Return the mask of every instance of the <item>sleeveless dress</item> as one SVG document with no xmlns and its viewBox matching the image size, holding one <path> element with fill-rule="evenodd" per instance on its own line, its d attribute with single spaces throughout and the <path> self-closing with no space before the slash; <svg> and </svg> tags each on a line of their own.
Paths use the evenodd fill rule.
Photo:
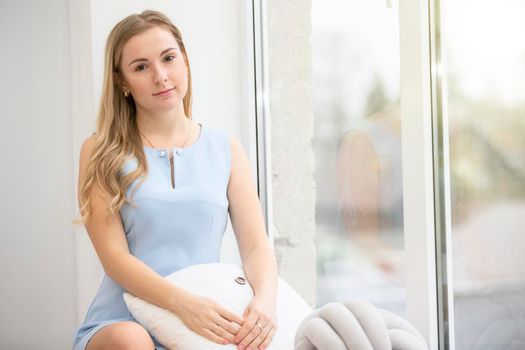
<svg viewBox="0 0 525 350">
<path fill-rule="evenodd" d="M 227 188 L 230 174 L 231 158 L 229 142 L 229 135 L 225 130 L 205 127 L 200 124 L 201 130 L 198 138 L 190 147 L 173 149 L 174 179 L 175 186 L 172 187 L 168 149 L 155 149 L 144 146 L 148 167 L 148 174 L 145 181 L 140 185 L 132 198 L 135 207 L 128 203 L 121 207 L 120 214 L 131 254 L 139 259 L 163 277 L 177 270 L 194 264 L 219 262 L 221 243 L 228 221 L 228 209 Z M 130 320 L 137 322 L 128 310 L 123 298 L 124 289 L 105 274 L 98 291 L 88 310 L 84 321 L 75 331 L 73 341 L 73 350 L 83 350 L 92 336 L 103 327 L 116 322 Z M 136 167 L 138 161 L 134 158 L 124 166 L 124 172 L 128 173 Z M 139 178 L 125 191 L 128 198 L 139 182 Z M 156 349 L 165 349 L 161 344 L 152 336 Z"/>
</svg>

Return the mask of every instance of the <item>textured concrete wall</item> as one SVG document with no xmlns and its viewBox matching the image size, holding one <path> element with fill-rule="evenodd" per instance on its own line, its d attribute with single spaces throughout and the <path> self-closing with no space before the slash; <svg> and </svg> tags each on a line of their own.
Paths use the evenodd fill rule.
<svg viewBox="0 0 525 350">
<path fill-rule="evenodd" d="M 267 4 L 268 63 L 270 90 L 270 103 L 272 143 L 272 168 L 274 243 L 281 276 L 289 283 L 313 306 L 315 302 L 316 271 L 314 238 L 315 226 L 315 206 L 314 157 L 311 144 L 313 132 L 311 34 L 311 2 L 307 0 L 269 0 Z"/>
</svg>

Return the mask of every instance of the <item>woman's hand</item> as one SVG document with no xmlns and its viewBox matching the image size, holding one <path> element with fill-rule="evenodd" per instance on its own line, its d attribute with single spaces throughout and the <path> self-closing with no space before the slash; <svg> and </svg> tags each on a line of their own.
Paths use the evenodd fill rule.
<svg viewBox="0 0 525 350">
<path fill-rule="evenodd" d="M 247 349 L 253 350 L 258 349 L 265 349 L 271 341 L 274 334 L 277 328 L 277 323 L 275 309 L 275 297 L 263 296 L 258 296 L 256 295 L 247 307 L 243 315 L 245 320 L 235 338 L 235 342 L 238 346 L 238 350 Z"/>
<path fill-rule="evenodd" d="M 186 326 L 194 332 L 214 342 L 225 345 L 229 343 L 234 343 L 234 338 L 244 321 L 242 317 L 226 309 L 213 300 L 197 295 L 188 293 L 184 301 L 180 310 L 178 310 L 177 314 Z"/>
</svg>

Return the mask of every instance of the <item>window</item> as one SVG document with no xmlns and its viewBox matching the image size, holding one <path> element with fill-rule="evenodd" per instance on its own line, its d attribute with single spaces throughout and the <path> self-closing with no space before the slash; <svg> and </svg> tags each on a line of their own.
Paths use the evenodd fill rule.
<svg viewBox="0 0 525 350">
<path fill-rule="evenodd" d="M 524 347 L 525 337 L 523 292 L 525 288 L 525 259 L 522 253 L 525 242 L 525 44 L 522 38 L 525 28 L 521 14 L 525 13 L 525 4 L 521 1 L 498 2 L 493 0 L 476 1 L 458 0 L 444 3 L 444 44 L 447 62 L 445 103 L 448 107 L 450 164 L 452 243 L 451 251 L 453 268 L 455 343 L 457 350 L 497 348 L 516 349 Z"/>
<path fill-rule="evenodd" d="M 313 0 L 312 5 L 312 43 L 314 130 L 313 147 L 315 155 L 316 209 L 317 287 L 316 300 L 318 306 L 330 301 L 344 301 L 351 297 L 363 297 L 379 307 L 404 315 L 405 297 L 403 258 L 403 200 L 401 146 L 401 125 L 399 96 L 399 23 L 398 9 L 384 1 L 338 0 L 327 1 Z"/>
</svg>

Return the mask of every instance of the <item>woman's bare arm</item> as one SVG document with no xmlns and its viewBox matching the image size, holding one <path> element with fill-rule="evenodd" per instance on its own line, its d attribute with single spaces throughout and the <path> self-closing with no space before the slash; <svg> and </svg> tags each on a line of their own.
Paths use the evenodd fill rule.
<svg viewBox="0 0 525 350">
<path fill-rule="evenodd" d="M 262 211 L 249 166 L 249 162 L 239 141 L 233 137 L 229 140 L 232 154 L 231 173 L 228 188 L 229 210 L 233 228 L 238 244 L 246 275 L 256 295 L 261 294 L 267 294 L 271 296 L 275 296 L 277 273 L 277 267 L 273 251 L 266 233 Z"/>
<path fill-rule="evenodd" d="M 235 341 L 242 348 L 258 349 L 261 345 L 265 347 L 270 343 L 277 326 L 276 307 L 277 266 L 271 245 L 266 233 L 261 207 L 250 171 L 249 162 L 239 141 L 232 137 L 230 143 L 232 157 L 230 178 L 228 188 L 229 210 L 232 224 L 237 240 L 246 275 L 254 291 L 254 297 L 243 313 L 245 321 L 235 337 Z"/>
</svg>

